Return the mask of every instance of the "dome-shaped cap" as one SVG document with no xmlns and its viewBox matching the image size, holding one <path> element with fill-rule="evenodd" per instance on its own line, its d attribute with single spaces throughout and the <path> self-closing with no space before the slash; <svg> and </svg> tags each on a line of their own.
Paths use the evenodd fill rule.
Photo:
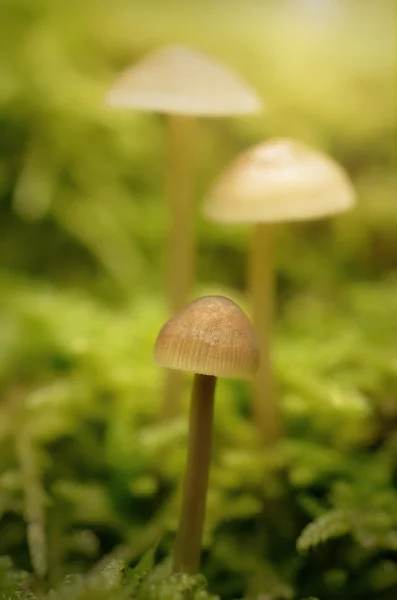
<svg viewBox="0 0 397 600">
<path fill-rule="evenodd" d="M 167 368 L 226 378 L 246 378 L 252 376 L 257 369 L 259 360 L 256 339 L 250 322 L 247 317 L 237 305 L 226 297 L 218 296 L 206 296 L 193 301 L 167 322 L 160 331 L 155 346 L 155 361 L 160 365 Z"/>
<path fill-rule="evenodd" d="M 335 161 L 323 154 L 293 140 L 285 139 L 274 139 L 256 146 L 240 155 L 221 175 L 212 187 L 204 207 L 205 214 L 214 221 L 235 222 L 267 222 L 303 220 L 326 216 L 345 211 L 355 204 L 355 193 L 346 173 Z"/>
<path fill-rule="evenodd" d="M 140 62 L 123 72 L 109 93 L 107 99 L 108 104 L 113 106 L 168 113 L 202 116 L 226 116 L 259 112 L 262 105 L 253 90 L 230 69 L 217 61 L 189 48 L 172 45 L 150 54 Z"/>
</svg>

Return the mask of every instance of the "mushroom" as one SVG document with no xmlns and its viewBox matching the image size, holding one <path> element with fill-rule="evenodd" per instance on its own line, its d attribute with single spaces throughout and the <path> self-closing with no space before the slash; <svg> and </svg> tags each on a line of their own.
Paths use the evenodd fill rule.
<svg viewBox="0 0 397 600">
<path fill-rule="evenodd" d="M 167 289 L 168 301 L 171 315 L 181 309 L 187 301 L 193 279 L 194 263 L 194 205 L 192 197 L 192 186 L 193 154 L 195 121 L 197 117 L 221 117 L 259 112 L 261 103 L 255 93 L 230 69 L 214 59 L 187 47 L 171 45 L 150 54 L 140 62 L 123 72 L 107 96 L 107 101 L 110 106 L 164 113 L 168 119 L 168 145 L 167 190 L 171 216 L 169 239 Z M 176 376 L 169 378 L 165 393 L 165 413 L 173 413 L 178 405 L 178 386 Z"/>
<path fill-rule="evenodd" d="M 155 346 L 155 361 L 163 367 L 195 373 L 194 378 L 190 411 L 189 439 L 187 465 L 183 491 L 182 506 L 173 560 L 173 572 L 196 573 L 199 567 L 211 451 L 214 396 L 217 377 L 232 378 L 246 378 L 252 376 L 257 369 L 259 360 L 256 339 L 250 322 L 241 309 L 228 298 L 221 296 L 205 296 L 190 303 L 164 325 L 159 334 Z"/>
<path fill-rule="evenodd" d="M 266 443 L 272 446 L 280 436 L 280 425 L 276 402 L 270 351 L 270 344 L 273 321 L 273 264 L 274 224 L 278 222 L 306 220 L 329 216 L 349 209 L 355 204 L 355 194 L 346 173 L 335 161 L 323 154 L 291 139 L 280 138 L 267 141 L 252 148 L 238 156 L 215 182 L 204 205 L 204 211 L 207 217 L 215 221 L 234 223 L 249 223 L 254 225 L 250 259 L 249 276 L 253 307 L 253 323 L 259 342 L 261 359 L 253 390 L 253 408 L 256 421 Z"/>
</svg>

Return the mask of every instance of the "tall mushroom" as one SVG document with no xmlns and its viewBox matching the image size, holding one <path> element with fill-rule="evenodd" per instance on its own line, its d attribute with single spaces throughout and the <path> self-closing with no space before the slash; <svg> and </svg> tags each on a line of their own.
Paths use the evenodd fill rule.
<svg viewBox="0 0 397 600">
<path fill-rule="evenodd" d="M 216 60 L 194 50 L 183 46 L 171 45 L 150 54 L 140 62 L 122 73 L 108 94 L 107 101 L 110 106 L 164 113 L 168 120 L 168 145 L 167 190 L 170 213 L 170 225 L 168 259 L 167 293 L 170 312 L 173 314 L 183 307 L 187 301 L 193 279 L 194 265 L 194 205 L 192 197 L 193 189 L 193 153 L 195 121 L 197 117 L 221 117 L 254 113 L 260 111 L 260 102 L 254 91 L 230 69 Z M 178 387 L 176 374 L 170 376 L 165 392 L 165 412 L 172 414 L 178 405 Z"/>
<path fill-rule="evenodd" d="M 252 148 L 238 156 L 215 182 L 204 205 L 204 213 L 214 221 L 254 224 L 250 259 L 249 276 L 253 307 L 253 320 L 260 347 L 261 362 L 254 384 L 254 410 L 255 418 L 266 443 L 272 446 L 280 436 L 280 426 L 275 395 L 273 370 L 271 363 L 270 343 L 273 323 L 273 266 L 274 224 L 283 221 L 298 221 L 330 216 L 350 209 L 355 204 L 355 194 L 346 173 L 335 161 L 321 153 L 291 139 L 273 139 Z"/>
<path fill-rule="evenodd" d="M 174 572 L 196 573 L 199 567 L 211 451 L 214 396 L 217 377 L 232 378 L 246 378 L 254 374 L 258 365 L 258 351 L 255 337 L 249 320 L 239 307 L 228 298 L 220 296 L 206 296 L 194 301 L 189 304 L 163 326 L 158 336 L 155 347 L 155 360 L 161 366 L 182 371 L 195 372 L 190 411 L 189 440 L 187 466 L 184 484 L 182 505 L 173 563 Z"/>
</svg>

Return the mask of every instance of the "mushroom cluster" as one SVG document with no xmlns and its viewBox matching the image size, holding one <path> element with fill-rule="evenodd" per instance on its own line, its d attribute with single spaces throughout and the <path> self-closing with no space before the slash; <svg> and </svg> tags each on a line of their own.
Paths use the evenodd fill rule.
<svg viewBox="0 0 397 600">
<path fill-rule="evenodd" d="M 292 139 L 269 140 L 243 152 L 215 181 L 204 204 L 204 215 L 215 222 L 252 224 L 252 241 L 249 269 L 249 285 L 252 298 L 254 328 L 238 306 L 229 299 L 221 296 L 206 296 L 187 304 L 194 273 L 194 210 L 192 176 L 194 155 L 193 142 L 196 118 L 238 115 L 259 112 L 261 104 L 255 93 L 231 69 L 196 51 L 180 46 L 170 46 L 153 53 L 123 73 L 107 95 L 111 106 L 164 113 L 168 120 L 168 152 L 167 183 L 170 214 L 168 281 L 168 303 L 172 317 L 161 329 L 155 345 L 155 361 L 170 370 L 165 389 L 165 410 L 170 415 L 179 405 L 181 371 L 194 373 L 190 413 L 188 453 L 180 519 L 174 554 L 173 572 L 196 573 L 199 567 L 210 462 L 215 387 L 217 378 L 253 378 L 253 410 L 258 429 L 266 445 L 273 446 L 280 437 L 280 423 L 271 356 L 274 295 L 274 230 L 277 223 L 327 217 L 347 210 L 355 204 L 355 194 L 348 177 L 340 165 L 322 153 Z"/>
</svg>

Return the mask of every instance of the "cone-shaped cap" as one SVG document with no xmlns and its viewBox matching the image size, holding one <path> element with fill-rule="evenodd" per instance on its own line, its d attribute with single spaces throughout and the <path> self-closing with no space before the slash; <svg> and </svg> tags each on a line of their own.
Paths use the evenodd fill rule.
<svg viewBox="0 0 397 600">
<path fill-rule="evenodd" d="M 189 304 L 163 326 L 158 336 L 155 347 L 155 360 L 158 364 L 167 368 L 226 378 L 247 378 L 254 374 L 258 366 L 258 352 L 256 340 L 251 324 L 247 317 L 237 305 L 226 297 L 218 296 L 207 296 L 197 299 Z"/>
<path fill-rule="evenodd" d="M 301 143 L 287 139 L 275 139 L 256 146 L 239 156 L 215 183 L 205 204 L 204 211 L 207 216 L 215 221 L 234 222 L 269 222 L 303 220 L 326 216 L 345 211 L 355 204 L 355 194 L 347 175 L 337 163 L 320 152 L 313 150 Z"/>
<path fill-rule="evenodd" d="M 253 90 L 230 69 L 219 62 L 196 51 L 182 46 L 169 46 L 150 54 L 140 62 L 123 73 L 108 94 L 107 101 L 112 106 L 168 113 L 202 116 L 226 116 L 259 112 L 262 105 Z"/>
</svg>

